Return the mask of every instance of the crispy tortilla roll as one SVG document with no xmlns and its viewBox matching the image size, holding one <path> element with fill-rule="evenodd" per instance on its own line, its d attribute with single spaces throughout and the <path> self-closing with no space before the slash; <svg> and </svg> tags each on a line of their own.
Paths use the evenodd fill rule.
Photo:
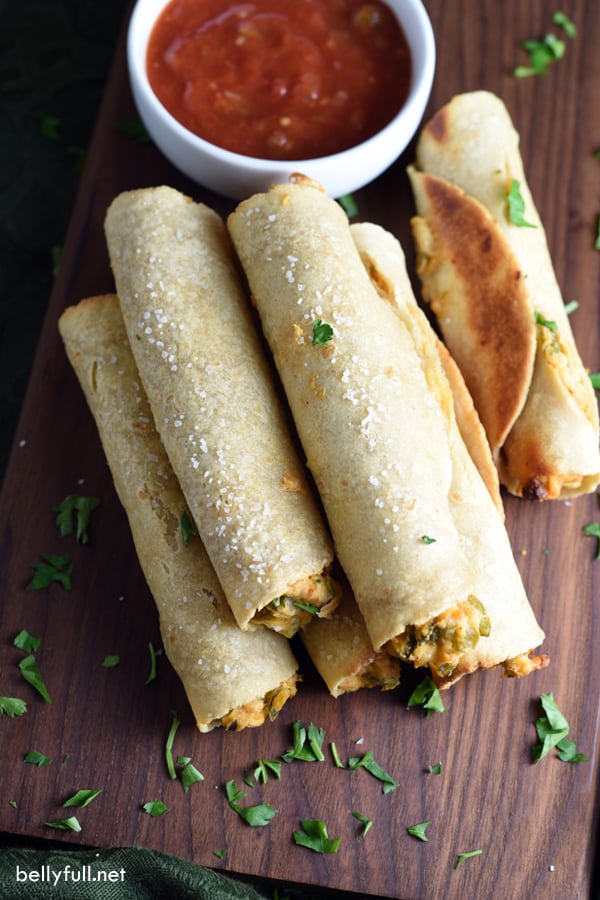
<svg viewBox="0 0 600 900">
<path fill-rule="evenodd" d="M 315 618 L 301 631 L 300 636 L 312 661 L 334 698 L 365 688 L 394 689 L 400 683 L 400 665 L 399 660 L 385 651 L 374 651 L 362 616 L 350 589 L 344 580 L 340 579 L 342 586 L 342 600 L 330 618 Z"/>
<path fill-rule="evenodd" d="M 105 230 L 121 309 L 138 369 L 152 408 L 155 423 L 200 534 L 238 624 L 244 629 L 262 624 L 291 636 L 315 614 L 329 615 L 338 601 L 338 588 L 327 572 L 332 560 L 331 543 L 304 468 L 292 440 L 285 414 L 242 287 L 224 223 L 214 211 L 167 187 L 121 193 L 112 203 L 106 215 Z"/>
<path fill-rule="evenodd" d="M 117 298 L 111 295 L 89 299 L 65 310 L 59 321 L 60 333 L 95 420 L 118 495 L 128 517 L 139 560 L 159 612 L 161 633 L 166 654 L 181 680 L 200 731 L 208 732 L 218 725 L 237 730 L 262 724 L 267 717 L 274 718 L 287 699 L 296 694 L 297 666 L 287 639 L 266 629 L 244 632 L 237 626 L 199 536 L 194 536 L 186 545 L 179 520 L 188 508 L 155 428 L 127 338 Z"/>
<path fill-rule="evenodd" d="M 408 167 L 418 213 L 412 223 L 423 295 L 437 317 L 445 342 L 462 372 L 488 436 L 502 483 L 515 495 L 541 500 L 571 497 L 594 491 L 600 482 L 598 408 L 591 382 L 579 356 L 551 261 L 544 230 L 528 187 L 519 150 L 519 139 L 503 102 L 489 92 L 480 91 L 457 96 L 437 113 L 423 130 L 417 144 L 415 165 Z M 520 209 L 511 212 L 509 200 Z"/>
<path fill-rule="evenodd" d="M 503 560 L 514 564 L 503 525 L 494 502 L 470 458 L 454 422 L 452 395 L 439 360 L 424 359 L 418 328 L 405 322 L 397 303 L 379 289 L 381 280 L 365 267 L 343 210 L 317 187 L 298 178 L 298 183 L 278 186 L 239 205 L 229 219 L 230 232 L 244 268 L 315 480 L 330 524 L 339 560 L 350 582 L 374 648 L 391 652 L 417 666 L 429 666 L 438 680 L 450 679 L 482 665 L 495 665 L 536 647 L 544 636 L 535 621 L 516 571 L 502 579 L 503 566 L 497 563 L 490 574 L 479 571 L 477 526 L 489 516 L 504 546 Z M 492 629 L 500 638 L 477 657 L 477 647 Z M 471 517 L 476 519 L 466 536 L 462 527 Z M 490 611 L 476 592 L 483 586 Z M 461 450 L 458 464 L 452 456 L 458 446 Z M 498 549 L 488 548 L 486 560 Z"/>
</svg>

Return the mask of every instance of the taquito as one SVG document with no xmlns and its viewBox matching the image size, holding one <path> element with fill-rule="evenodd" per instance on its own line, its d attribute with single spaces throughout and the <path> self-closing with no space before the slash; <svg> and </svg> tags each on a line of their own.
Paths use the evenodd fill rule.
<svg viewBox="0 0 600 900">
<path fill-rule="evenodd" d="M 332 616 L 325 618 L 314 618 L 300 633 L 300 637 L 314 665 L 334 698 L 365 688 L 378 688 L 385 691 L 394 689 L 400 683 L 400 663 L 397 658 L 382 650 L 374 651 L 364 620 L 349 586 L 343 578 L 338 577 L 342 590 L 342 599 Z"/>
<path fill-rule="evenodd" d="M 426 370 L 411 328 L 407 326 L 395 305 L 377 289 L 362 261 L 344 211 L 317 186 L 299 177 L 295 183 L 277 186 L 240 204 L 227 222 L 257 306 L 265 336 L 271 348 L 308 461 L 323 502 L 340 562 L 348 577 L 375 650 L 386 649 L 417 666 L 427 665 L 441 682 L 484 664 L 470 655 L 491 628 L 503 633 L 502 617 L 509 619 L 510 649 L 503 640 L 483 658 L 489 666 L 530 651 L 543 637 L 521 588 L 501 607 L 508 581 L 496 565 L 489 579 L 501 579 L 492 592 L 495 624 L 473 586 L 485 582 L 470 540 L 488 515 L 502 526 L 495 504 L 465 450 L 460 461 L 479 492 L 477 500 L 463 495 L 464 482 L 454 469 L 452 452 L 461 435 L 447 424 L 452 395 L 441 371 Z M 476 521 L 466 539 L 458 527 L 471 515 Z M 519 612 L 523 629 L 513 630 L 515 612 Z M 507 541 L 503 527 L 497 531 Z"/>
<path fill-rule="evenodd" d="M 136 363 L 152 409 L 154 420 L 203 542 L 240 628 L 266 625 L 290 637 L 315 614 L 330 615 L 339 599 L 337 587 L 327 572 L 332 561 L 332 544 L 306 471 L 292 439 L 288 421 L 242 285 L 224 222 L 213 210 L 166 186 L 122 193 L 110 204 L 105 221 L 107 242 L 121 308 Z"/>
<path fill-rule="evenodd" d="M 415 164 L 408 168 L 418 212 L 412 223 L 423 296 L 436 314 L 445 343 L 462 371 L 488 437 L 502 484 L 514 495 L 541 500 L 573 497 L 594 491 L 600 482 L 598 409 L 594 391 L 577 349 L 550 256 L 545 232 L 527 183 L 519 148 L 519 137 L 503 101 L 487 91 L 478 91 L 454 97 L 424 128 L 417 143 Z"/>
<path fill-rule="evenodd" d="M 117 298 L 111 295 L 86 299 L 62 312 L 58 325 L 70 361 L 76 373 L 97 426 L 116 491 L 126 512 L 140 564 L 158 609 L 162 639 L 167 657 L 181 680 L 200 731 L 207 732 L 219 725 L 236 730 L 262 724 L 267 717 L 274 718 L 285 702 L 296 693 L 297 664 L 287 639 L 265 628 L 245 633 L 237 626 L 201 540 L 196 534 L 187 544 L 180 523 L 188 508 L 153 422 L 128 341 Z"/>
</svg>

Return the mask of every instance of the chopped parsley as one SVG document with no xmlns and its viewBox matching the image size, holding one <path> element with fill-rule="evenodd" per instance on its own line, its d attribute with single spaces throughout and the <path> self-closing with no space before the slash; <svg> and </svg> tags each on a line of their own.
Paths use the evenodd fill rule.
<svg viewBox="0 0 600 900">
<path fill-rule="evenodd" d="M 314 320 L 313 327 L 313 331 L 312 344 L 318 346 L 323 346 L 328 344 L 333 338 L 333 329 L 329 324 L 325 323 L 319 318 Z"/>
<path fill-rule="evenodd" d="M 177 716 L 173 713 L 172 723 L 166 740 L 164 753 L 168 772 L 171 779 L 175 780 L 177 777 L 172 751 L 175 735 L 181 723 Z"/>
<path fill-rule="evenodd" d="M 180 518 L 180 526 L 182 538 L 185 545 L 189 544 L 193 538 L 193 537 L 197 535 L 197 531 L 189 513 L 185 509 Z"/>
<path fill-rule="evenodd" d="M 439 691 L 431 675 L 427 675 L 417 687 L 413 691 L 408 701 L 408 708 L 420 706 L 426 711 L 427 717 L 433 712 L 438 712 L 442 713 L 446 711 Z"/>
<path fill-rule="evenodd" d="M 54 554 L 45 554 L 41 555 L 42 562 L 31 564 L 35 574 L 26 588 L 28 590 L 35 590 L 47 587 L 54 582 L 58 582 L 66 590 L 70 590 L 72 586 L 71 580 L 72 564 L 67 556 Z"/>
<path fill-rule="evenodd" d="M 363 824 L 362 833 L 362 837 L 366 836 L 373 824 L 373 820 L 366 816 L 358 812 L 354 811 L 351 815 Z"/>
<path fill-rule="evenodd" d="M 570 315 L 574 312 L 579 308 L 579 304 L 577 300 L 573 300 L 566 304 L 565 305 L 564 310 L 567 315 Z"/>
<path fill-rule="evenodd" d="M 13 641 L 13 645 L 26 653 L 34 653 L 38 650 L 41 643 L 41 640 L 30 635 L 28 631 L 23 628 L 16 636 Z"/>
<path fill-rule="evenodd" d="M 48 827 L 60 830 L 70 830 L 76 832 L 81 832 L 81 826 L 76 816 L 71 816 L 67 818 L 50 822 L 43 823 Z"/>
<path fill-rule="evenodd" d="M 187 793 L 192 784 L 199 783 L 204 781 L 204 775 L 192 764 L 191 757 L 178 756 L 175 763 L 180 767 L 179 774 L 182 784 L 183 790 Z"/>
<path fill-rule="evenodd" d="M 422 535 L 420 539 L 422 543 L 427 545 L 432 544 L 436 542 L 436 539 L 430 536 L 426 535 Z"/>
<path fill-rule="evenodd" d="M 266 783 L 271 775 L 278 779 L 281 777 L 281 761 L 277 760 L 259 760 L 255 769 L 254 770 L 254 778 L 257 783 L 259 782 Z"/>
<path fill-rule="evenodd" d="M 11 718 L 24 715 L 27 710 L 27 705 L 25 701 L 19 698 L 0 696 L 0 714 L 4 714 Z"/>
<path fill-rule="evenodd" d="M 242 807 L 239 802 L 246 797 L 246 792 L 238 790 L 235 780 L 230 780 L 225 785 L 226 796 L 229 805 L 250 827 L 258 827 L 267 825 L 273 818 L 276 814 L 277 810 L 267 804 L 259 804 L 254 806 Z"/>
<path fill-rule="evenodd" d="M 143 804 L 142 809 L 148 814 L 152 817 L 156 817 L 162 815 L 168 811 L 168 807 L 160 800 L 155 800 L 153 801 L 149 801 Z"/>
<path fill-rule="evenodd" d="M 82 808 L 88 805 L 102 793 L 101 789 L 82 789 L 78 791 L 63 804 L 63 807 L 75 807 Z"/>
<path fill-rule="evenodd" d="M 150 657 L 150 671 L 145 683 L 147 685 L 157 679 L 157 654 L 154 646 L 152 642 L 149 642 L 148 646 Z"/>
<path fill-rule="evenodd" d="M 224 849 L 222 850 L 215 850 L 213 851 L 213 855 L 217 857 L 219 859 L 223 859 L 226 855 L 228 850 Z"/>
<path fill-rule="evenodd" d="M 366 769 L 369 773 L 382 782 L 382 789 L 384 794 L 390 793 L 398 787 L 398 782 L 391 776 L 380 766 L 375 762 L 372 751 L 369 751 L 361 757 L 353 757 L 348 759 L 347 767 L 351 770 L 356 770 L 360 768 Z"/>
<path fill-rule="evenodd" d="M 322 748 L 326 730 L 317 728 L 312 722 L 307 729 L 297 721 L 293 724 L 293 747 L 282 755 L 282 759 L 286 762 L 291 762 L 292 760 L 313 761 L 323 761 L 325 757 Z"/>
<path fill-rule="evenodd" d="M 62 536 L 72 535 L 74 528 L 73 519 L 75 519 L 75 529 L 76 539 L 79 543 L 86 544 L 89 540 L 88 528 L 91 514 L 100 504 L 100 500 L 95 497 L 69 494 L 59 504 L 53 507 L 53 511 L 57 512 L 56 523 Z"/>
<path fill-rule="evenodd" d="M 482 848 L 470 851 L 458 854 L 456 861 L 454 865 L 454 869 L 458 869 L 461 864 L 466 860 L 483 854 Z"/>
<path fill-rule="evenodd" d="M 537 312 L 535 314 L 535 323 L 542 326 L 555 333 L 557 332 L 558 328 L 556 321 L 552 320 L 547 320 L 541 313 Z"/>
<path fill-rule="evenodd" d="M 30 685 L 36 689 L 46 702 L 52 702 L 43 678 L 34 656 L 30 654 L 21 660 L 18 665 L 20 671 L 22 676 Z"/>
<path fill-rule="evenodd" d="M 39 768 L 47 766 L 52 763 L 52 759 L 36 750 L 34 749 L 27 752 L 24 757 L 24 762 L 30 764 L 34 765 Z"/>
<path fill-rule="evenodd" d="M 567 36 L 571 38 L 575 37 L 577 33 L 576 25 L 568 18 L 566 14 L 560 11 L 555 11 L 553 15 L 553 23 L 562 28 Z"/>
<path fill-rule="evenodd" d="M 324 822 L 320 820 L 302 820 L 301 825 L 301 830 L 292 832 L 296 844 L 303 846 L 316 852 L 332 854 L 337 852 L 342 839 L 335 839 L 329 838 L 327 828 Z"/>
<path fill-rule="evenodd" d="M 108 655 L 104 657 L 100 665 L 105 668 L 114 668 L 118 666 L 120 662 L 120 655 Z"/>
<path fill-rule="evenodd" d="M 575 742 L 567 739 L 569 728 L 568 722 L 557 706 L 552 693 L 540 695 L 540 701 L 545 715 L 537 719 L 535 726 L 539 742 L 532 748 L 533 762 L 537 762 L 550 753 L 555 746 L 559 752 L 558 756 L 562 761 L 571 762 L 589 761 L 583 754 L 577 753 Z"/>
<path fill-rule="evenodd" d="M 529 227 L 533 228 L 538 227 L 533 224 L 528 222 L 524 217 L 525 209 L 525 203 L 521 194 L 519 180 L 512 179 L 510 189 L 506 195 L 507 209 L 507 218 L 510 223 L 519 227 Z"/>
<path fill-rule="evenodd" d="M 345 768 L 344 764 L 342 763 L 338 753 L 336 743 L 334 742 L 330 742 L 330 748 L 333 759 L 336 767 L 339 768 Z"/>
<path fill-rule="evenodd" d="M 121 120 L 118 124 L 118 129 L 120 133 L 139 144 L 147 144 L 153 142 L 143 123 L 139 120 L 128 120 Z"/>
<path fill-rule="evenodd" d="M 60 119 L 58 117 L 50 115 L 42 115 L 40 118 L 40 132 L 42 136 L 51 141 L 58 141 L 60 137 L 59 132 Z"/>
<path fill-rule="evenodd" d="M 597 551 L 595 559 L 600 559 L 600 523 L 593 522 L 583 526 L 582 530 L 584 535 L 594 537 L 598 539 Z"/>
<path fill-rule="evenodd" d="M 441 775 L 443 770 L 442 764 L 441 762 L 436 764 L 428 766 L 428 772 L 432 774 L 439 775 Z"/>
<path fill-rule="evenodd" d="M 426 831 L 432 820 L 428 820 L 412 826 L 407 827 L 407 832 L 412 836 L 422 841 L 427 842 L 428 838 L 426 834 Z"/>
<path fill-rule="evenodd" d="M 596 236 L 594 244 L 594 249 L 599 250 L 600 250 L 600 216 L 598 216 L 597 223 L 597 227 Z"/>
<path fill-rule="evenodd" d="M 592 383 L 593 388 L 596 390 L 600 390 L 600 372 L 595 373 L 590 373 L 589 377 Z"/>
<path fill-rule="evenodd" d="M 553 33 L 549 33 L 543 38 L 524 41 L 522 45 L 529 58 L 529 65 L 515 67 L 512 73 L 514 77 L 519 78 L 546 74 L 551 64 L 562 58 L 565 54 L 566 42 Z M 577 30 L 575 24 L 562 11 L 555 11 L 552 20 L 555 25 L 561 28 L 565 35 L 571 39 L 576 36 Z"/>
<path fill-rule="evenodd" d="M 344 210 L 348 218 L 352 218 L 358 215 L 358 205 L 353 194 L 346 194 L 337 198 L 337 201 Z"/>
</svg>

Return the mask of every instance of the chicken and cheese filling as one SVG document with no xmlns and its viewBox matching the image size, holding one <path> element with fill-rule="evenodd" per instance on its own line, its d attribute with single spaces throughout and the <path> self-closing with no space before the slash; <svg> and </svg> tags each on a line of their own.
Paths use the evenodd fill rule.
<svg viewBox="0 0 600 900">
<path fill-rule="evenodd" d="M 382 652 L 377 652 L 375 656 L 363 665 L 355 672 L 343 679 L 338 686 L 339 693 L 345 693 L 354 691 L 364 688 L 373 688 L 378 687 L 382 690 L 391 690 L 398 686 L 400 679 L 400 668 L 398 660 Z"/>
<path fill-rule="evenodd" d="M 548 658 L 547 654 L 531 655 L 528 653 L 524 653 L 503 662 L 504 673 L 505 677 L 516 678 L 522 677 L 540 669 L 545 668 L 548 664 Z"/>
<path fill-rule="evenodd" d="M 384 649 L 403 660 L 410 662 L 416 667 L 428 666 L 434 675 L 443 678 L 450 676 L 465 653 L 475 647 L 481 636 L 489 636 L 491 628 L 491 623 L 483 605 L 474 595 L 469 595 L 468 599 L 420 625 L 410 625 L 403 632 L 386 643 Z"/>
<path fill-rule="evenodd" d="M 264 696 L 232 710 L 221 718 L 220 722 L 223 727 L 229 730 L 240 731 L 249 727 L 257 727 L 262 725 L 268 717 L 271 721 L 275 719 L 287 701 L 297 693 L 297 683 L 300 679 L 299 675 L 294 675 L 289 679 L 285 681 L 275 689 Z"/>
<path fill-rule="evenodd" d="M 275 599 L 254 617 L 253 624 L 263 625 L 282 634 L 290 639 L 315 616 L 326 618 L 330 617 L 339 604 L 341 597 L 341 590 L 336 580 L 328 575 L 323 574 L 309 576 L 294 583 L 285 594 Z"/>
</svg>

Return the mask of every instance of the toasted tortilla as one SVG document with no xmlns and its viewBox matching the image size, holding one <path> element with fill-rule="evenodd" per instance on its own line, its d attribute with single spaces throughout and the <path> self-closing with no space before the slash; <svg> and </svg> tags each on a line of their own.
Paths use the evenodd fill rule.
<svg viewBox="0 0 600 900">
<path fill-rule="evenodd" d="M 237 730 L 275 717 L 285 702 L 296 693 L 297 664 L 287 639 L 267 629 L 243 632 L 236 624 L 202 542 L 197 535 L 185 544 L 180 521 L 188 507 L 152 420 L 151 409 L 140 382 L 116 296 L 110 295 L 88 298 L 62 312 L 58 325 L 70 360 L 96 422 L 116 491 L 127 515 L 140 564 L 157 607 L 165 652 L 182 682 L 200 732 L 208 732 L 220 724 Z"/>
</svg>

